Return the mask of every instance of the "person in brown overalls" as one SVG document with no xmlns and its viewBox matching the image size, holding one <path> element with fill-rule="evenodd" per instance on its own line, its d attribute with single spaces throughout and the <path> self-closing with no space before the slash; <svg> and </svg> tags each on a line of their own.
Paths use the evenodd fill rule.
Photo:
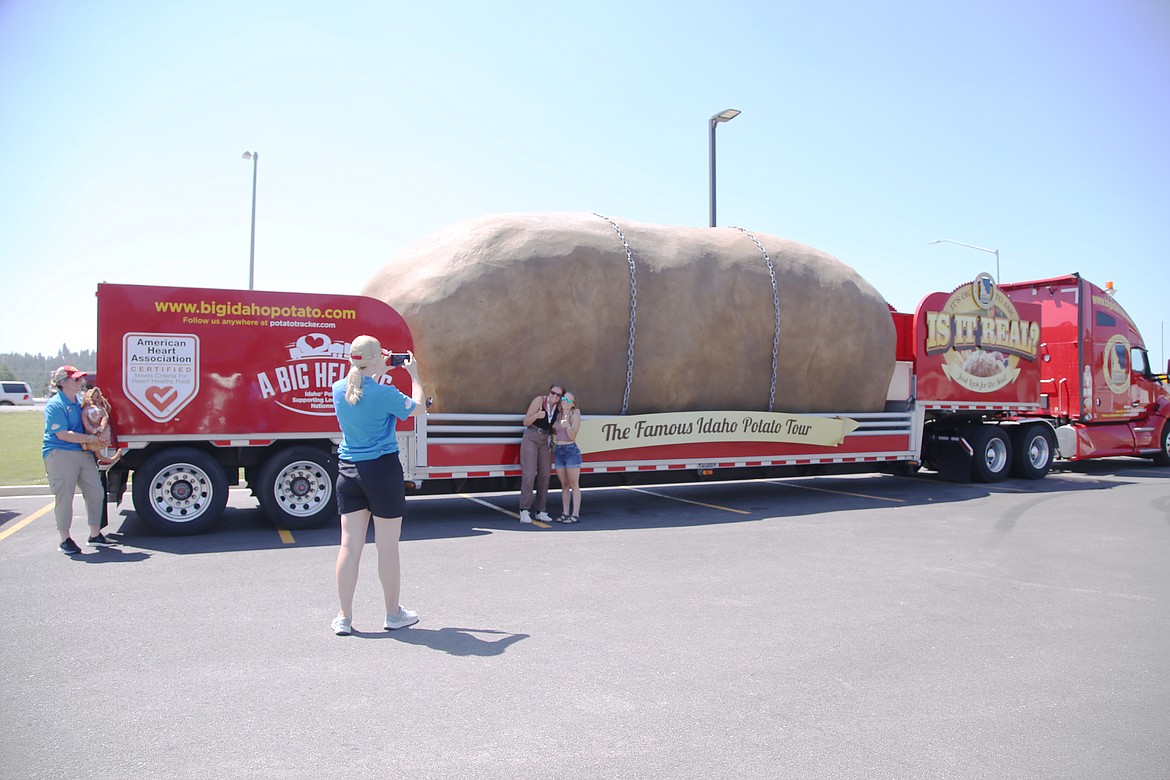
<svg viewBox="0 0 1170 780">
<path fill-rule="evenodd" d="M 552 519 L 546 512 L 546 501 L 551 472 L 552 454 L 552 429 L 559 416 L 560 399 L 564 396 L 564 383 L 553 383 L 546 395 L 533 398 L 524 417 L 525 428 L 520 450 L 521 480 L 519 507 L 519 518 L 521 523 L 531 523 L 533 519 L 530 510 L 535 509 L 535 519 L 551 523 Z"/>
</svg>

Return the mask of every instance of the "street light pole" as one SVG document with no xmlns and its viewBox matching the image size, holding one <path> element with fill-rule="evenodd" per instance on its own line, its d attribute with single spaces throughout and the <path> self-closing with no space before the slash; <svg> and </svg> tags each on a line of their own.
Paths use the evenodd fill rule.
<svg viewBox="0 0 1170 780">
<path fill-rule="evenodd" d="M 932 244 L 936 244 L 944 242 L 958 245 L 994 254 L 995 256 L 995 263 L 996 269 L 995 280 L 997 284 L 1000 282 L 1000 271 L 999 254 L 998 249 L 987 248 L 963 242 L 947 239 L 939 239 L 927 243 Z"/>
<path fill-rule="evenodd" d="M 252 193 L 251 226 L 248 290 L 254 290 L 254 262 L 256 206 L 257 173 L 259 152 L 245 151 L 241 158 L 246 160 L 251 159 L 253 162 L 253 182 Z"/>
<path fill-rule="evenodd" d="M 741 111 L 734 109 L 727 109 L 711 117 L 709 121 L 709 197 L 710 227 L 716 227 L 716 145 L 715 136 L 717 124 L 729 121 L 739 115 Z"/>
</svg>

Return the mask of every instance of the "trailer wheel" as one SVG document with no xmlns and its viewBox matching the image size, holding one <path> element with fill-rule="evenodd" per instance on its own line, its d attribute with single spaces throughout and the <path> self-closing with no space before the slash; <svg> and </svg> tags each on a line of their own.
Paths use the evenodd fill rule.
<svg viewBox="0 0 1170 780">
<path fill-rule="evenodd" d="M 336 464 L 331 455 L 316 447 L 301 445 L 282 450 L 271 456 L 261 470 L 257 493 L 261 506 L 270 519 L 280 528 L 294 530 L 318 526 L 337 515 L 334 488 L 336 477 Z"/>
<path fill-rule="evenodd" d="M 1048 474 L 1053 461 L 1055 449 L 1055 435 L 1045 423 L 1022 426 L 1014 430 L 1011 437 L 1014 452 L 1013 456 L 1012 471 L 1017 476 L 1028 479 L 1042 479 Z"/>
<path fill-rule="evenodd" d="M 1003 430 L 994 425 L 976 425 L 967 430 L 967 437 L 974 451 L 972 467 L 973 477 L 976 481 L 988 483 L 1002 481 L 1008 475 L 1012 460 L 1012 452 L 1010 440 Z"/>
<path fill-rule="evenodd" d="M 221 517 L 228 498 L 227 477 L 222 467 L 212 456 L 198 449 L 181 447 L 162 451 L 151 457 L 135 471 L 133 482 L 133 502 L 137 515 L 157 532 L 166 535 L 189 535 L 203 533 L 212 527 Z"/>
<path fill-rule="evenodd" d="M 1153 459 L 1155 464 L 1165 467 L 1170 466 L 1170 418 L 1164 422 L 1161 433 L 1159 451 L 1154 455 Z"/>
</svg>

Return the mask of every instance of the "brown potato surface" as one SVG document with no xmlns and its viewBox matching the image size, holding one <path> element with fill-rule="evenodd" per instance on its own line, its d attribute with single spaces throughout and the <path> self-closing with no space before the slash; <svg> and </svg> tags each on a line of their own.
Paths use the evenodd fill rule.
<svg viewBox="0 0 1170 780">
<path fill-rule="evenodd" d="M 632 294 L 630 264 L 618 233 L 607 220 L 590 213 L 498 214 L 457 223 L 424 238 L 378 270 L 362 291 L 397 309 L 411 328 L 426 395 L 434 397 L 433 412 L 522 412 L 531 398 L 558 380 L 577 392 L 585 414 L 620 414 L 627 382 Z M 661 226 L 613 217 L 631 248 L 635 270 L 636 308 L 628 414 L 704 410 L 768 410 L 776 316 L 771 275 L 760 248 L 740 229 Z M 775 265 L 780 329 L 774 412 L 858 412 L 882 410 L 894 363 L 895 331 L 884 298 L 850 267 L 823 252 L 789 240 L 752 231 Z"/>
</svg>

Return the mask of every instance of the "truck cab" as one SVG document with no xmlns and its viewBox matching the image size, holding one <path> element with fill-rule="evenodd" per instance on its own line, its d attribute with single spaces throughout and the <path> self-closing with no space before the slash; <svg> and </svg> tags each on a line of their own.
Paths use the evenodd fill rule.
<svg viewBox="0 0 1170 780">
<path fill-rule="evenodd" d="M 1153 372 L 1142 335 L 1124 308 L 1114 300 L 1110 284 L 1103 289 L 1075 274 L 1043 280 L 1003 284 L 999 287 L 1016 303 L 1038 303 L 1042 308 L 1040 408 L 1030 414 L 1048 417 L 1055 423 L 1060 456 L 1070 460 L 1117 455 L 1152 456 L 1160 462 L 1170 463 L 1170 445 L 1167 441 L 1170 412 L 1170 398 L 1165 375 Z"/>
</svg>

